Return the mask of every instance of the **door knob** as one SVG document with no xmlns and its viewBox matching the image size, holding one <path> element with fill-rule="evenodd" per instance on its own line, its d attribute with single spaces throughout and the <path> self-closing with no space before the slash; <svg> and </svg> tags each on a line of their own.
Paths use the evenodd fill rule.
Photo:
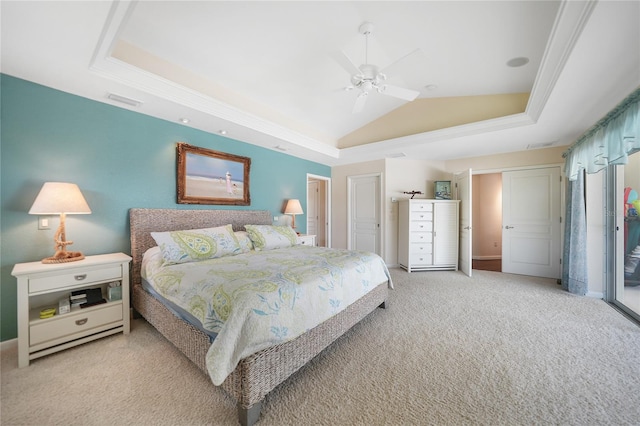
<svg viewBox="0 0 640 426">
<path fill-rule="evenodd" d="M 507 226 L 509 225 L 505 226 L 505 229 L 512 229 L 515 227 L 511 226 Z"/>
</svg>

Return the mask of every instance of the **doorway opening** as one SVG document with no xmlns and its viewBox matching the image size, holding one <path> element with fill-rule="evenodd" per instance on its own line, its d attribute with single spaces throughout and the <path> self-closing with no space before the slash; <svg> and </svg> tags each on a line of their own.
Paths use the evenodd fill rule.
<svg viewBox="0 0 640 426">
<path fill-rule="evenodd" d="M 331 236 L 330 223 L 331 223 L 330 216 L 331 183 L 330 178 L 326 177 L 309 174 L 307 176 L 307 235 L 315 235 L 315 245 L 321 247 L 331 247 L 330 234 Z"/>
<path fill-rule="evenodd" d="M 474 225 L 472 229 L 472 269 L 502 272 L 502 173 L 497 173 L 476 174 L 472 176 L 473 191 L 472 196 L 472 212 Z"/>
</svg>

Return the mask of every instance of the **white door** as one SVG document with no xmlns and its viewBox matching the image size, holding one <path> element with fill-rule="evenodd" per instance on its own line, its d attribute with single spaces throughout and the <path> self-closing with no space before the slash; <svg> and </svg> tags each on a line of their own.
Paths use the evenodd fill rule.
<svg viewBox="0 0 640 426">
<path fill-rule="evenodd" d="M 312 235 L 318 236 L 318 216 L 319 192 L 318 188 L 319 184 L 318 181 L 308 181 L 307 202 L 307 234 Z"/>
<path fill-rule="evenodd" d="M 380 183 L 381 179 L 380 175 L 365 175 L 367 176 L 349 177 L 349 197 L 348 211 L 349 219 L 349 229 L 348 248 L 354 250 L 360 250 L 372 252 L 382 255 L 381 251 L 380 234 L 381 236 L 380 221 L 381 214 L 380 209 Z"/>
<path fill-rule="evenodd" d="M 559 167 L 503 172 L 503 226 L 502 239 L 503 245 L 502 272 L 552 278 L 560 278 L 560 171 Z"/>
<path fill-rule="evenodd" d="M 472 276 L 472 188 L 472 169 L 468 170 L 455 175 L 456 183 L 456 199 L 460 200 L 460 218 L 459 223 L 460 229 L 459 236 L 460 240 L 459 269 L 465 274 L 470 277 Z"/>
</svg>

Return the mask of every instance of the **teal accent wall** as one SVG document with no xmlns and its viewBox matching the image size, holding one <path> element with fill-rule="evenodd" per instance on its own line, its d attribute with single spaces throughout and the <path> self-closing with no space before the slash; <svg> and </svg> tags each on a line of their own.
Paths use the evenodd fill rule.
<svg viewBox="0 0 640 426">
<path fill-rule="evenodd" d="M 0 78 L 1 93 L 0 158 L 0 232 L 1 281 L 0 286 L 0 342 L 17 337 L 16 279 L 10 274 L 15 263 L 37 261 L 53 254 L 53 237 L 60 219 L 51 216 L 51 230 L 37 230 L 37 216 L 28 215 L 28 211 L 45 181 L 64 181 L 77 183 L 92 210 L 92 215 L 68 215 L 66 223 L 67 239 L 75 242 L 69 249 L 89 255 L 112 252 L 130 253 L 128 210 L 133 207 L 191 209 L 255 209 L 271 211 L 273 216 L 282 216 L 283 202 L 289 198 L 299 198 L 306 212 L 306 173 L 331 177 L 330 167 L 245 143 L 55 90 L 2 74 Z M 176 204 L 176 158 L 175 147 L 178 140 L 201 147 L 251 158 L 250 184 L 251 206 L 207 206 Z M 296 225 L 300 232 L 306 232 L 306 216 L 296 216 Z"/>
</svg>

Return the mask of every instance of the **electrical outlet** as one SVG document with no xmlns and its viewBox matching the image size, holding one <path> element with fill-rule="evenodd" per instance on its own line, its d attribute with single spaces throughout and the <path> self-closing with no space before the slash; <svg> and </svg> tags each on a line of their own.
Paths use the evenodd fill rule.
<svg viewBox="0 0 640 426">
<path fill-rule="evenodd" d="M 50 218 L 48 217 L 38 217 L 38 229 L 41 230 L 46 230 L 50 229 Z"/>
<path fill-rule="evenodd" d="M 274 222 L 276 222 L 280 219 L 279 218 L 278 216 L 274 216 L 273 219 Z"/>
</svg>

